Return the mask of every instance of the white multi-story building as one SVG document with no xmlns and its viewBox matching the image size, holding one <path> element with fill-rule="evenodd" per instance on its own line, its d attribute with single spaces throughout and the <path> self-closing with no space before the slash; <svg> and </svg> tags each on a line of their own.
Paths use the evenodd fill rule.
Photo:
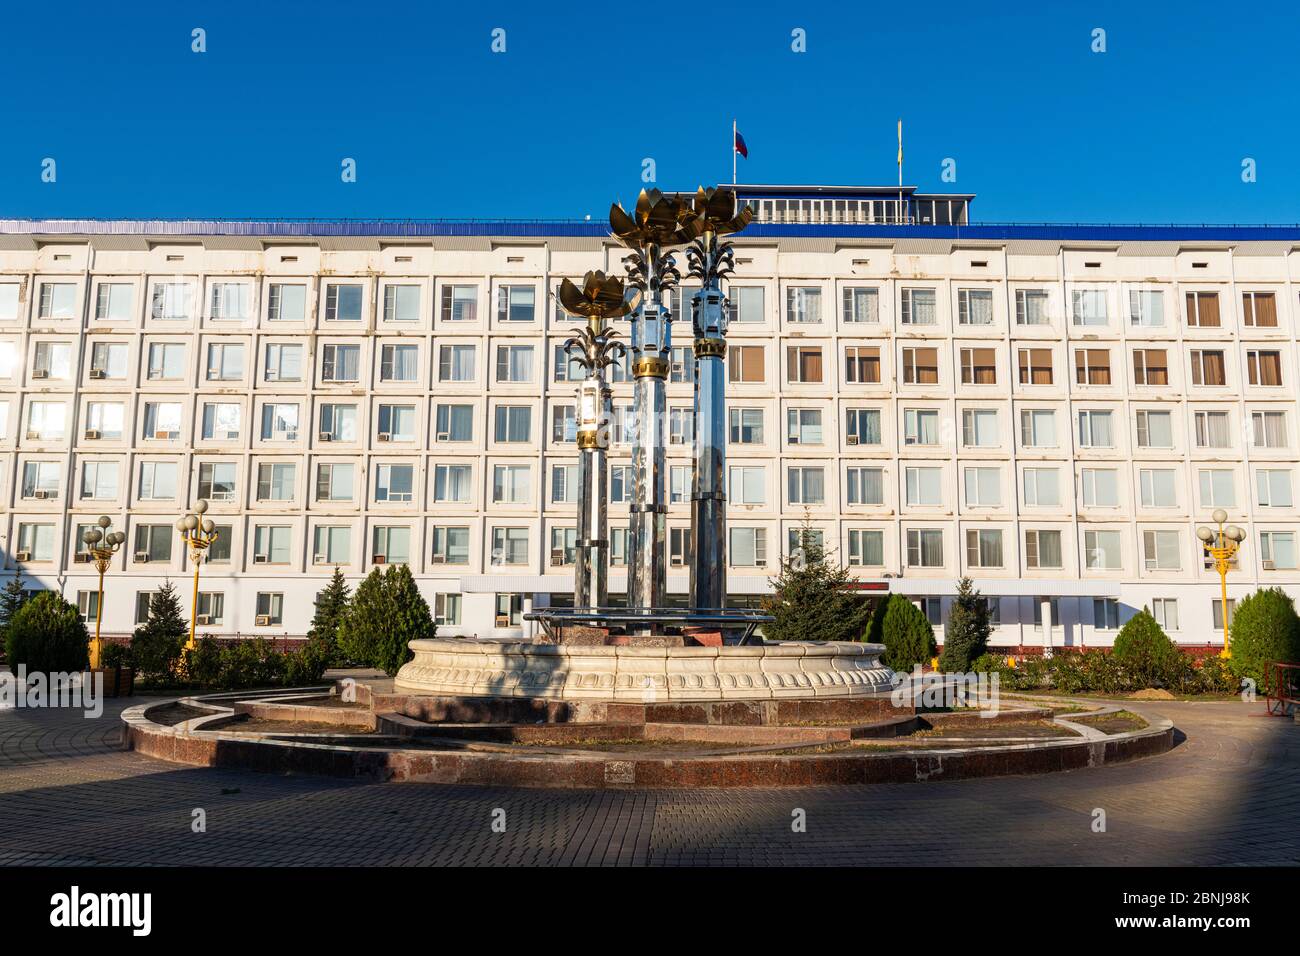
<svg viewBox="0 0 1300 956">
<path fill-rule="evenodd" d="M 1229 583 L 1233 597 L 1273 584 L 1297 594 L 1297 329 L 1300 325 L 1300 230 L 1292 228 L 969 226 L 970 196 L 922 196 L 907 188 L 738 187 L 759 217 L 738 239 L 729 338 L 729 582 L 736 603 L 757 601 L 805 521 L 863 582 L 915 597 L 937 625 L 962 574 L 994 600 L 998 645 L 1107 645 L 1125 619 L 1144 605 L 1185 645 L 1220 642 L 1219 583 L 1194 534 L 1220 506 L 1248 532 Z M 409 563 L 446 634 L 519 634 L 527 608 L 571 600 L 575 509 L 574 382 L 560 346 L 576 322 L 557 309 L 555 287 L 594 268 L 618 273 L 623 252 L 598 223 L 2 221 L 0 237 L 0 577 L 20 569 L 35 587 L 57 588 L 93 614 L 96 577 L 79 544 L 82 531 L 105 513 L 128 538 L 110 573 L 105 632 L 127 633 L 164 577 L 182 583 L 189 567 L 172 522 L 202 497 L 221 532 L 202 574 L 199 619 L 206 634 L 305 634 L 315 594 L 337 565 L 355 582 L 376 564 Z M 670 594 L 685 601 L 692 427 L 690 338 L 679 331 L 670 382 Z M 629 482 L 631 383 L 620 369 L 613 384 L 618 424 L 612 462 L 613 592 L 623 588 Z"/>
</svg>

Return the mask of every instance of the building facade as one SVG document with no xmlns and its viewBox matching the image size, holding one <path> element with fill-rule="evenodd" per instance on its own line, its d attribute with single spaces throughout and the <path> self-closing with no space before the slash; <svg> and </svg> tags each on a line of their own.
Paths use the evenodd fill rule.
<svg viewBox="0 0 1300 956">
<path fill-rule="evenodd" d="M 969 226 L 970 196 L 922 196 L 909 188 L 737 187 L 758 218 L 737 240 L 728 361 L 728 578 L 734 604 L 757 601 L 806 525 L 865 583 L 914 597 L 940 629 L 959 576 L 968 574 L 993 602 L 997 645 L 1106 645 L 1135 610 L 1148 606 L 1177 642 L 1221 643 L 1218 575 L 1206 564 L 1194 532 L 1219 507 L 1248 532 L 1228 582 L 1232 598 L 1275 584 L 1298 596 L 1296 491 L 1300 228 Z M 599 223 L 0 221 L 0 580 L 20 569 L 34 587 L 57 588 L 93 617 L 97 579 L 79 537 L 103 513 L 128 537 L 110 573 L 104 632 L 128 633 L 164 578 L 182 583 L 189 570 L 173 521 L 203 497 L 221 534 L 201 577 L 199 631 L 219 635 L 303 635 L 319 588 L 337 566 L 354 582 L 376 565 L 409 563 L 445 634 L 519 635 L 528 608 L 571 599 L 575 512 L 575 377 L 560 347 L 577 322 L 557 308 L 556 286 L 593 268 L 620 273 L 622 252 Z M 686 601 L 693 373 L 689 338 L 678 332 L 669 387 L 670 595 Z M 625 367 L 614 371 L 611 592 L 624 589 L 632 386 Z"/>
</svg>

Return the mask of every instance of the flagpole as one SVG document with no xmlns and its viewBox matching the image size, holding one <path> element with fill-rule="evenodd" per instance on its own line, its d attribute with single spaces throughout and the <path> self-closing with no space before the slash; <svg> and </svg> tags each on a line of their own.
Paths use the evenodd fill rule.
<svg viewBox="0 0 1300 956">
<path fill-rule="evenodd" d="M 903 157 L 902 134 L 902 121 L 900 117 L 898 121 L 897 131 L 898 133 L 898 151 L 897 155 L 898 175 L 899 196 L 898 219 L 899 224 L 903 224 Z"/>
<path fill-rule="evenodd" d="M 731 143 L 731 152 L 733 163 L 733 187 L 736 183 L 737 177 L 737 151 L 736 146 L 737 122 L 733 118 L 733 133 Z"/>
</svg>

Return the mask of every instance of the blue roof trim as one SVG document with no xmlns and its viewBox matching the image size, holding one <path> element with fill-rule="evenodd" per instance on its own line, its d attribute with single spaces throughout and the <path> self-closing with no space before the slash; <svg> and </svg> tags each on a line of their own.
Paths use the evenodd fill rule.
<svg viewBox="0 0 1300 956">
<path fill-rule="evenodd" d="M 285 238 L 342 237 L 414 238 L 495 236 L 534 239 L 553 237 L 608 238 L 609 230 L 604 223 L 579 221 L 478 220 L 198 220 L 0 219 L 0 235 L 96 235 L 200 238 L 206 236 Z M 743 234 L 748 238 L 894 239 L 1099 241 L 1104 242 L 1164 241 L 1242 242 L 1247 241 L 1300 241 L 1300 225 L 1172 225 L 982 224 L 962 226 L 891 226 L 797 224 L 753 224 Z"/>
</svg>

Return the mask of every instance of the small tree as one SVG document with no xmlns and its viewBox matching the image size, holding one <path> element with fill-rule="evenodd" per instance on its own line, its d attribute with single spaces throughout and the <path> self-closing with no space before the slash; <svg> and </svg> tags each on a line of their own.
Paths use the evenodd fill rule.
<svg viewBox="0 0 1300 956">
<path fill-rule="evenodd" d="M 436 637 L 436 626 L 407 566 L 399 565 L 382 572 L 376 567 L 357 588 L 337 629 L 339 648 L 343 655 L 357 663 L 379 668 L 392 676 L 412 656 L 407 645 L 412 640 Z"/>
<path fill-rule="evenodd" d="M 1241 600 L 1236 608 L 1231 625 L 1229 666 L 1233 674 L 1239 678 L 1251 678 L 1262 685 L 1266 662 L 1300 662 L 1300 625 L 1293 599 L 1278 587 L 1259 590 Z"/>
<path fill-rule="evenodd" d="M 340 568 L 336 567 L 329 583 L 316 595 L 314 616 L 308 635 L 308 645 L 304 650 L 324 667 L 332 666 L 338 658 L 338 627 L 347 610 L 350 592 Z"/>
<path fill-rule="evenodd" d="M 1136 689 L 1161 686 L 1168 683 L 1174 660 L 1180 655 L 1179 651 L 1146 607 L 1124 624 L 1114 642 L 1113 655 L 1122 666 Z"/>
<path fill-rule="evenodd" d="M 25 592 L 24 580 L 21 569 L 17 569 L 13 578 L 0 591 L 0 642 L 3 642 L 8 626 L 27 599 Z"/>
<path fill-rule="evenodd" d="M 48 673 L 85 671 L 89 664 L 89 637 L 77 607 L 53 591 L 44 591 L 23 603 L 6 628 L 6 652 L 10 667 L 15 671 L 24 664 L 29 672 Z"/>
<path fill-rule="evenodd" d="M 936 648 L 933 630 L 924 613 L 903 595 L 895 593 L 879 604 L 871 622 L 869 638 L 872 642 L 883 644 L 886 649 L 881 659 L 886 666 L 896 671 L 904 672 L 911 671 L 916 664 L 923 664 L 933 658 Z"/>
<path fill-rule="evenodd" d="M 991 629 L 986 602 L 969 577 L 959 579 L 957 597 L 951 608 L 944 628 L 945 638 L 943 650 L 939 663 L 940 670 L 950 673 L 969 671 L 973 661 L 986 652 Z"/>
<path fill-rule="evenodd" d="M 800 531 L 800 548 L 781 561 L 779 574 L 772 581 L 773 593 L 762 600 L 763 610 L 776 619 L 763 627 L 764 638 L 776 641 L 855 641 L 861 639 L 870 611 L 870 605 L 864 598 L 847 589 L 853 579 L 847 569 L 829 559 L 824 549 L 816 540 L 807 524 Z"/>
<path fill-rule="evenodd" d="M 142 676 L 157 681 L 164 681 L 173 676 L 182 653 L 189 626 L 185 618 L 174 585 L 167 579 L 157 591 L 150 596 L 148 619 L 136 629 L 132 638 L 131 647 L 134 664 Z"/>
</svg>

